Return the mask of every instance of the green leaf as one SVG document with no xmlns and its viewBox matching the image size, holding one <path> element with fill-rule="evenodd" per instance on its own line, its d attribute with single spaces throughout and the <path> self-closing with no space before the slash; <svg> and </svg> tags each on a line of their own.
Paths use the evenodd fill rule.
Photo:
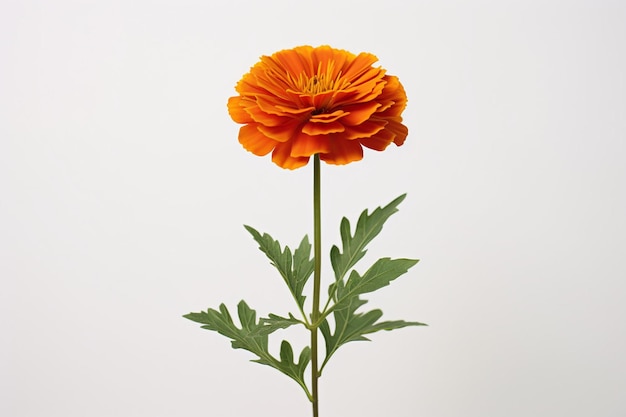
<svg viewBox="0 0 626 417">
<path fill-rule="evenodd" d="M 367 301 L 360 298 L 361 294 L 373 292 L 388 285 L 394 280 L 408 271 L 419 260 L 382 258 L 378 260 L 362 275 L 352 268 L 366 253 L 366 247 L 380 232 L 386 220 L 397 211 L 397 207 L 404 199 L 406 195 L 401 195 L 383 208 L 377 208 L 370 215 L 366 209 L 359 218 L 353 236 L 348 219 L 343 218 L 340 227 L 342 250 L 335 246 L 331 249 L 331 261 L 335 275 L 335 282 L 329 286 L 329 305 L 322 313 L 323 320 L 319 328 L 325 340 L 326 356 L 322 364 L 322 369 L 340 346 L 353 341 L 368 341 L 367 335 L 382 330 L 391 330 L 411 326 L 424 325 L 418 322 L 409 322 L 401 320 L 379 322 L 383 313 L 377 309 L 367 312 L 356 312 Z M 332 332 L 328 317 L 332 312 L 334 321 L 334 330 Z"/>
<path fill-rule="evenodd" d="M 304 324 L 303 322 L 297 319 L 289 312 L 289 317 L 283 317 L 270 313 L 268 318 L 261 318 L 259 323 L 264 326 L 258 327 L 260 334 L 268 334 L 272 333 L 277 330 L 281 329 L 285 329 L 293 325 Z"/>
<path fill-rule="evenodd" d="M 245 349 L 259 356 L 264 356 L 267 352 L 267 334 L 261 335 L 259 329 L 260 325 L 256 323 L 256 312 L 249 307 L 243 299 L 238 305 L 238 314 L 241 328 L 238 328 L 235 324 L 230 313 L 225 305 L 221 304 L 218 311 L 213 309 L 209 309 L 205 312 L 187 314 L 183 317 L 202 324 L 204 329 L 215 331 L 231 339 L 233 348 L 238 349 Z"/>
<path fill-rule="evenodd" d="M 336 281 L 340 281 L 348 272 L 366 253 L 365 247 L 370 241 L 380 233 L 385 222 L 390 216 L 398 211 L 397 207 L 405 198 L 407 194 L 403 194 L 395 199 L 386 206 L 382 208 L 378 207 L 370 215 L 367 210 L 363 211 L 358 220 L 354 234 L 351 234 L 351 228 L 349 220 L 344 217 L 341 222 L 340 227 L 340 232 L 342 243 L 342 251 L 336 245 L 331 248 L 331 262 L 335 275 Z"/>
<path fill-rule="evenodd" d="M 275 240 L 267 233 L 262 234 L 250 226 L 244 226 L 259 245 L 259 249 L 270 259 L 272 265 L 276 267 L 289 289 L 301 310 L 303 309 L 305 298 L 303 294 L 303 290 L 314 269 L 314 262 L 311 258 L 311 246 L 307 235 L 303 238 L 298 248 L 292 253 L 290 248 L 286 246 L 283 251 L 279 242 Z"/>
<path fill-rule="evenodd" d="M 407 272 L 409 268 L 416 264 L 419 260 L 382 258 L 376 261 L 362 276 L 353 269 L 344 286 L 343 281 L 337 282 L 336 297 L 336 302 L 331 308 L 334 310 L 345 308 L 347 303 L 351 302 L 352 298 L 361 294 L 372 292 L 390 284 L 390 282 Z"/>
<path fill-rule="evenodd" d="M 390 331 L 396 329 L 403 328 L 409 326 L 427 326 L 427 324 L 418 322 L 408 322 L 401 320 L 395 320 L 393 321 L 388 321 L 376 323 L 375 325 L 369 327 L 369 329 L 363 334 L 367 334 L 372 333 L 383 330 Z"/>
<path fill-rule="evenodd" d="M 293 359 L 293 350 L 289 342 L 284 339 L 281 344 L 280 355 L 280 361 L 276 360 L 272 363 L 268 363 L 263 360 L 264 359 L 254 360 L 254 362 L 268 365 L 274 367 L 289 376 L 301 385 L 308 394 L 308 389 L 304 381 L 304 373 L 310 361 L 310 349 L 307 345 L 302 351 L 296 364 Z"/>
<path fill-rule="evenodd" d="M 355 313 L 358 308 L 368 302 L 357 297 L 350 299 L 345 308 L 334 312 L 335 326 L 335 330 L 333 334 L 330 333 L 330 328 L 328 320 L 324 320 L 320 326 L 320 330 L 325 339 L 326 351 L 326 362 L 340 346 L 351 341 L 368 340 L 362 336 L 363 330 L 372 325 L 382 316 L 381 310 L 374 310 L 364 315 Z"/>
<path fill-rule="evenodd" d="M 373 333 L 382 330 L 391 330 L 411 326 L 426 325 L 418 322 L 408 322 L 400 320 L 381 322 L 377 322 L 382 316 L 382 311 L 377 309 L 364 313 L 356 313 L 357 309 L 368 301 L 355 296 L 349 299 L 345 304 L 345 308 L 334 311 L 335 331 L 331 333 L 329 322 L 326 318 L 320 325 L 320 330 L 325 340 L 326 355 L 319 372 L 325 367 L 329 360 L 339 347 L 349 342 L 356 341 L 370 341 L 364 335 Z"/>
<path fill-rule="evenodd" d="M 237 310 L 241 328 L 235 324 L 230 313 L 224 304 L 219 305 L 219 311 L 210 308 L 205 312 L 187 314 L 183 317 L 202 324 L 202 328 L 215 331 L 231 339 L 231 344 L 234 349 L 244 349 L 259 357 L 251 361 L 273 367 L 296 381 L 305 391 L 307 396 L 311 397 L 308 389 L 304 380 L 304 372 L 310 360 L 309 346 L 304 348 L 296 364 L 293 360 L 293 350 L 287 341 L 283 341 L 281 347 L 280 360 L 271 355 L 268 349 L 268 334 L 281 327 L 276 327 L 276 323 L 265 325 L 262 321 L 257 323 L 256 316 L 256 311 L 252 309 L 243 300 L 239 302 Z M 291 320 L 270 314 L 270 320 L 279 321 L 278 319 Z M 273 330 L 269 329 L 273 326 Z"/>
</svg>

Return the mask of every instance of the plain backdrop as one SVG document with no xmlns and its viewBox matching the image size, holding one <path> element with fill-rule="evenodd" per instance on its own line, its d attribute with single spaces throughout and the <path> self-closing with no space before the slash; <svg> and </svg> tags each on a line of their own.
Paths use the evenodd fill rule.
<svg viewBox="0 0 626 417">
<path fill-rule="evenodd" d="M 348 344 L 337 353 L 321 380 L 322 417 L 538 417 L 626 416 L 626 3 L 622 1 L 272 1 L 0 1 L 0 416 L 22 417 L 308 416 L 310 405 L 299 387 L 281 373 L 250 362 L 251 353 L 231 349 L 226 339 L 180 317 L 224 302 L 232 308 L 243 298 L 262 315 L 294 310 L 287 289 L 242 226 L 247 223 L 293 246 L 312 231 L 311 186 L 312 166 L 289 172 L 243 150 L 225 106 L 237 80 L 263 55 L 306 43 L 374 53 L 390 74 L 398 75 L 410 99 L 404 117 L 410 133 L 405 145 L 382 152 L 366 151 L 364 161 L 341 167 L 323 166 L 323 252 L 339 241 L 339 220 L 387 203 L 405 191 L 409 195 L 372 245 L 367 260 L 383 256 L 420 258 L 421 263 L 371 299 L 368 306 L 383 308 L 386 318 L 424 321 L 430 326 L 373 335 L 373 341 Z M 272 347 L 289 335 L 299 350 L 307 336 L 297 332 L 277 335 Z"/>
</svg>

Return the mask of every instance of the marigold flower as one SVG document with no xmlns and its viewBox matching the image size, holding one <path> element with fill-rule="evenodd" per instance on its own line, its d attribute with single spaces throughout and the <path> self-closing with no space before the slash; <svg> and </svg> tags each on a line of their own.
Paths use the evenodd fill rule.
<svg viewBox="0 0 626 417">
<path fill-rule="evenodd" d="M 377 57 L 369 53 L 354 54 L 327 46 L 300 46 L 293 49 L 279 51 L 271 56 L 263 56 L 236 85 L 237 96 L 231 97 L 228 102 L 229 114 L 234 121 L 243 125 L 239 132 L 239 141 L 245 149 L 260 157 L 272 152 L 272 161 L 283 168 L 294 169 L 304 166 L 312 155 L 319 154 L 321 160 L 331 164 L 341 165 L 360 160 L 363 156 L 363 146 L 379 151 L 384 150 L 391 142 L 400 147 L 404 142 L 409 130 L 402 124 L 401 114 L 407 104 L 406 92 L 396 76 L 386 75 L 384 68 L 371 66 L 377 61 Z"/>
</svg>

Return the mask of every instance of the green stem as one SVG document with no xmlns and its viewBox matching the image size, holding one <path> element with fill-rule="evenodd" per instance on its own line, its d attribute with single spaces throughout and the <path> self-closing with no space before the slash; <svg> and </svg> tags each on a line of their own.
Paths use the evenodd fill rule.
<svg viewBox="0 0 626 417">
<path fill-rule="evenodd" d="M 320 301 L 321 269 L 321 233 L 320 174 L 320 161 L 319 156 L 317 153 L 314 157 L 314 183 L 313 187 L 314 215 L 314 272 L 313 295 L 311 322 L 313 325 L 311 329 L 311 386 L 313 417 L 318 417 L 318 380 L 319 376 L 318 355 L 318 321 L 320 313 L 319 309 Z"/>
</svg>

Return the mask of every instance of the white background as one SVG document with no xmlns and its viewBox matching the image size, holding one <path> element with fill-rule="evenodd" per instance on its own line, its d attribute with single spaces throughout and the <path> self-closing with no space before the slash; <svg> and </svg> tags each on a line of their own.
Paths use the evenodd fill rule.
<svg viewBox="0 0 626 417">
<path fill-rule="evenodd" d="M 1 1 L 0 14 L 0 415 L 10 417 L 308 416 L 309 404 L 297 384 L 269 368 L 248 362 L 252 354 L 231 350 L 227 340 L 180 317 L 225 302 L 232 308 L 243 297 L 262 314 L 285 314 L 292 306 L 287 290 L 241 225 L 250 224 L 293 246 L 311 229 L 311 165 L 292 173 L 242 150 L 236 139 L 238 127 L 227 115 L 226 102 L 238 80 L 261 55 L 302 44 L 327 44 L 355 52 L 370 51 L 405 85 L 410 102 L 404 117 L 411 132 L 404 146 L 379 153 L 367 150 L 363 161 L 342 167 L 323 166 L 324 253 L 337 241 L 339 219 L 388 202 L 405 191 L 409 195 L 372 246 L 367 259 L 383 256 L 420 258 L 422 262 L 367 304 L 383 308 L 388 319 L 422 320 L 431 326 L 373 335 L 374 342 L 348 344 L 333 358 L 321 381 L 321 416 L 465 417 L 626 416 L 626 220 L 626 3 L 619 1 L 222 1 Z"/>
</svg>

